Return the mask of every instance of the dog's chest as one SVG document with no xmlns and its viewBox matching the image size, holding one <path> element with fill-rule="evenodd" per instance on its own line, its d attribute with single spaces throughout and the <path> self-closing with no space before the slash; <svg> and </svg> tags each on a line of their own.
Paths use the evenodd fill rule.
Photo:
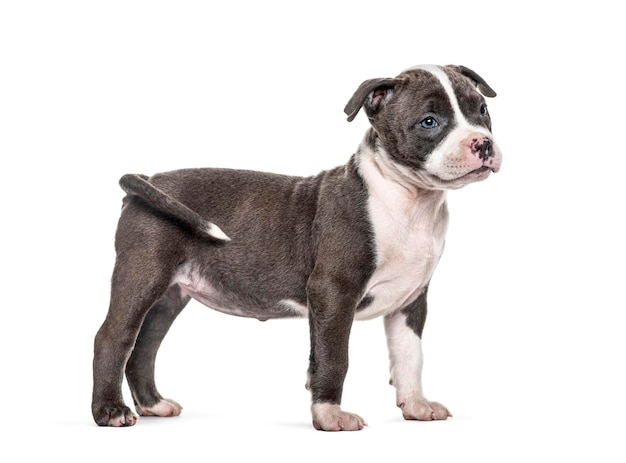
<svg viewBox="0 0 626 463">
<path fill-rule="evenodd" d="M 376 264 L 375 271 L 368 281 L 364 294 L 369 303 L 356 313 L 356 319 L 368 319 L 387 314 L 403 307 L 416 299 L 430 280 L 443 251 L 448 218 L 444 191 L 423 191 L 418 194 L 388 179 L 375 166 L 363 166 L 362 170 L 366 179 L 370 193 L 368 204 L 369 214 L 373 229 Z"/>
</svg>

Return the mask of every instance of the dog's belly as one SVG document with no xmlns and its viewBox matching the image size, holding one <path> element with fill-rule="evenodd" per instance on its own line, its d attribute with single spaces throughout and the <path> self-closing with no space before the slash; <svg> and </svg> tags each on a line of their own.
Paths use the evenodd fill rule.
<svg viewBox="0 0 626 463">
<path fill-rule="evenodd" d="M 235 294 L 227 291 L 217 289 L 213 284 L 196 272 L 184 265 L 176 274 L 171 283 L 176 284 L 180 287 L 183 294 L 189 296 L 208 307 L 226 314 L 263 320 L 275 318 L 300 317 L 307 315 L 307 307 L 289 298 L 270 300 L 261 299 L 256 295 Z"/>
<path fill-rule="evenodd" d="M 242 303 L 234 298 L 219 293 L 213 289 L 206 286 L 199 288 L 178 283 L 182 292 L 208 307 L 226 314 L 251 318 L 256 318 L 263 321 L 274 318 L 299 317 L 306 316 L 307 312 L 306 308 L 295 301 L 288 299 L 281 300 L 274 303 L 261 306 Z"/>
<path fill-rule="evenodd" d="M 355 314 L 355 320 L 367 320 L 388 314 L 407 305 L 420 295 L 431 276 L 439 258 L 424 259 L 424 255 L 418 260 L 411 259 L 406 252 L 402 257 L 379 267 L 370 279 Z M 306 304 L 287 298 L 260 304 L 256 301 L 219 291 L 205 279 L 188 272 L 183 271 L 178 273 L 172 282 L 180 287 L 183 294 L 191 297 L 197 301 L 210 308 L 226 314 L 263 320 L 292 317 L 308 317 L 308 309 Z M 416 262 L 420 262 L 421 266 L 416 266 Z"/>
</svg>

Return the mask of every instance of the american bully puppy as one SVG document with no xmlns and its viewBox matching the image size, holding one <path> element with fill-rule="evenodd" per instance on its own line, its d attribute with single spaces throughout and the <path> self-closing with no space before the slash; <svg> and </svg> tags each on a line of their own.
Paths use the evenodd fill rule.
<svg viewBox="0 0 626 463">
<path fill-rule="evenodd" d="M 138 415 L 175 416 L 181 413 L 181 405 L 160 395 L 154 381 L 156 351 L 174 320 L 192 298 L 214 309 L 233 315 L 258 318 L 305 317 L 309 319 L 311 344 L 307 385 L 312 395 L 312 423 L 317 430 L 361 430 L 367 423 L 359 416 L 341 409 L 342 388 L 348 367 L 348 340 L 353 321 L 383 317 L 389 350 L 391 378 L 403 416 L 409 420 L 444 420 L 451 415 L 445 406 L 425 399 L 421 382 L 422 359 L 421 338 L 426 316 L 428 285 L 443 250 L 448 218 L 445 191 L 483 180 L 501 167 L 501 152 L 493 140 L 486 98 L 496 94 L 479 75 L 464 66 L 426 66 L 411 67 L 394 78 L 380 78 L 363 81 L 344 109 L 350 122 L 363 107 L 371 124 L 357 150 L 345 165 L 305 178 L 248 171 L 220 169 L 184 169 L 151 176 L 126 175 L 119 181 L 126 194 L 115 240 L 116 252 L 109 311 L 95 339 L 92 413 L 97 424 L 105 426 L 132 426 L 138 419 L 123 402 L 121 386 L 125 372 Z"/>
</svg>

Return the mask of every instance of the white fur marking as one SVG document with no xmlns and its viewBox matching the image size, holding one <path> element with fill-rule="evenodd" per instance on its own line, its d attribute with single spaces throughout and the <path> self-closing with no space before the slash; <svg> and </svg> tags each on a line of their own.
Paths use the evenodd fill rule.
<svg viewBox="0 0 626 463">
<path fill-rule="evenodd" d="M 369 211 L 374 233 L 376 256 L 376 269 L 367 284 L 364 294 L 374 297 L 372 303 L 355 315 L 358 320 L 368 319 L 387 314 L 403 307 L 417 298 L 429 281 L 443 251 L 448 214 L 445 202 L 446 194 L 443 190 L 418 191 L 412 179 L 394 163 L 388 157 L 381 147 L 375 152 L 362 146 L 359 168 L 368 187 L 369 195 Z"/>
<path fill-rule="evenodd" d="M 246 311 L 240 308 L 230 306 L 226 307 L 219 303 L 222 298 L 220 293 L 196 271 L 188 264 L 181 266 L 172 280 L 171 284 L 178 284 L 183 292 L 206 306 L 223 313 L 240 316 L 246 316 Z"/>
<path fill-rule="evenodd" d="M 408 69 L 409 70 L 421 69 L 430 73 L 439 80 L 440 83 L 447 95 L 451 104 L 455 115 L 455 119 L 459 127 L 463 126 L 467 128 L 471 127 L 472 131 L 483 133 L 490 136 L 490 132 L 486 128 L 479 126 L 475 126 L 469 123 L 462 112 L 457 98 L 449 78 L 448 76 L 440 66 L 434 65 L 421 65 Z"/>
<path fill-rule="evenodd" d="M 438 66 L 431 65 L 422 67 L 437 78 L 444 89 L 449 99 L 454 111 L 456 121 L 459 126 L 470 126 L 469 122 L 466 119 L 461 110 L 453 88 L 447 74 Z M 486 129 L 480 128 L 487 133 Z"/>
<path fill-rule="evenodd" d="M 308 317 L 308 307 L 290 299 L 285 299 L 280 301 L 280 304 L 284 306 L 299 316 Z"/>
<path fill-rule="evenodd" d="M 180 415 L 183 407 L 179 404 L 173 400 L 169 399 L 163 399 L 152 407 L 147 407 L 137 406 L 136 409 L 139 414 L 143 416 L 152 416 L 169 417 L 176 416 Z"/>
<path fill-rule="evenodd" d="M 352 413 L 342 411 L 339 405 L 327 403 L 317 403 L 312 405 L 311 409 L 312 413 L 313 424 L 316 429 L 328 431 L 354 431 L 363 429 L 368 424 L 359 416 Z"/>
<path fill-rule="evenodd" d="M 223 241 L 231 241 L 231 239 L 216 225 L 210 222 L 209 222 L 205 232 L 210 236 Z"/>
<path fill-rule="evenodd" d="M 423 398 L 421 378 L 423 362 L 422 345 L 421 339 L 406 325 L 406 315 L 398 311 L 384 318 L 385 328 L 390 358 L 390 373 L 393 384 L 397 392 L 398 406 L 409 397 Z"/>
</svg>

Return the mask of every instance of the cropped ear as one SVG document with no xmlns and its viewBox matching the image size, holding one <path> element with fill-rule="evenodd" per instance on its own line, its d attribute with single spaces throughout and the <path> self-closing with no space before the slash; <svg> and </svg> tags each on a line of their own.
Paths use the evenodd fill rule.
<svg viewBox="0 0 626 463">
<path fill-rule="evenodd" d="M 483 78 L 479 76 L 476 72 L 464 66 L 451 66 L 455 69 L 460 73 L 468 78 L 473 81 L 477 88 L 480 93 L 487 97 L 495 97 L 496 93 L 486 82 Z"/>
<path fill-rule="evenodd" d="M 403 80 L 395 78 L 375 78 L 363 82 L 358 88 L 343 110 L 348 116 L 347 120 L 350 122 L 355 118 L 361 107 L 365 105 L 365 109 L 369 118 L 382 108 L 392 95 L 394 88 Z"/>
</svg>

